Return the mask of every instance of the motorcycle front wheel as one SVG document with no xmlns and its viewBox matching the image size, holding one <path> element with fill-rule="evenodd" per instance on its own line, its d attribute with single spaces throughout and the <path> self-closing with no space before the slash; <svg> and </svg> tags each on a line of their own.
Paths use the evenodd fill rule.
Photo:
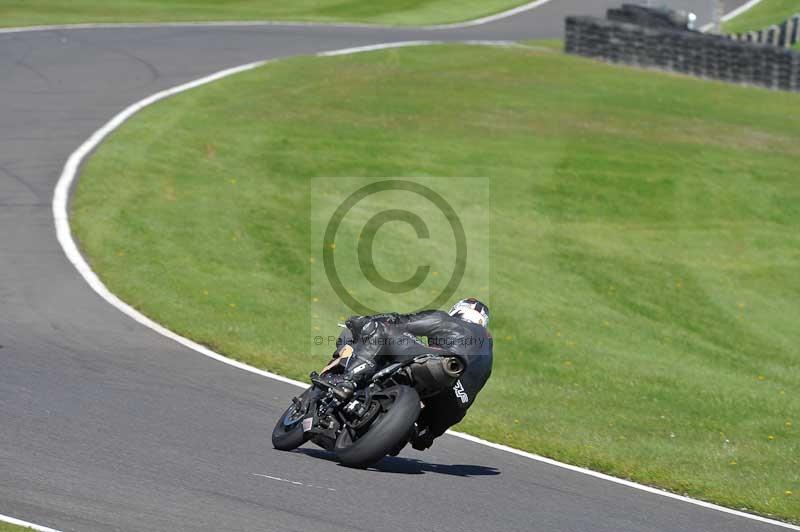
<svg viewBox="0 0 800 532">
<path fill-rule="evenodd" d="M 295 402 L 290 406 L 279 419 L 274 428 L 272 434 L 272 442 L 275 449 L 286 451 L 292 450 L 304 444 L 308 439 L 304 430 L 302 421 L 306 416 L 307 408 L 303 405 L 307 405 L 306 394 L 310 393 L 310 389 L 300 396 L 300 408 Z"/>
<path fill-rule="evenodd" d="M 360 434 L 349 428 L 345 428 L 337 438 L 334 450 L 339 462 L 346 466 L 357 468 L 366 468 L 376 463 L 393 450 L 402 439 L 406 438 L 420 414 L 420 399 L 416 390 L 410 386 L 398 385 L 379 392 L 384 411 L 380 413 L 364 433 Z"/>
</svg>

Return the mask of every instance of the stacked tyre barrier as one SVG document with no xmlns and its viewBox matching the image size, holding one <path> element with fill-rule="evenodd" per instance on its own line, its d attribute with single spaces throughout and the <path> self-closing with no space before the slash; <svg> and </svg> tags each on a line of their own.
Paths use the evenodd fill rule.
<svg viewBox="0 0 800 532">
<path fill-rule="evenodd" d="M 565 49 L 567 53 L 618 63 L 648 68 L 655 68 L 704 78 L 790 91 L 800 91 L 800 53 L 783 48 L 730 39 L 722 36 L 677 29 L 649 27 L 591 17 L 567 17 L 566 22 L 566 38 Z"/>
<path fill-rule="evenodd" d="M 791 48 L 800 41 L 800 14 L 795 14 L 794 16 L 780 24 L 771 26 L 766 29 L 734 34 L 729 34 L 728 38 L 739 41 L 763 44 L 785 48 Z"/>
</svg>

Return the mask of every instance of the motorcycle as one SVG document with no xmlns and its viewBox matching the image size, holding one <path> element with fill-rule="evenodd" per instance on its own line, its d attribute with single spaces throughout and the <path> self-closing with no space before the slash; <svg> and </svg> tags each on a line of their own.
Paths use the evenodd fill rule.
<svg viewBox="0 0 800 532">
<path fill-rule="evenodd" d="M 425 399 L 452 387 L 463 373 L 465 366 L 458 357 L 427 354 L 391 364 L 377 372 L 369 382 L 346 394 L 313 372 L 309 375 L 312 385 L 298 397 L 293 398 L 292 403 L 278 421 L 272 433 L 273 446 L 279 450 L 290 451 L 309 441 L 326 450 L 333 452 L 341 464 L 355 468 L 365 468 L 373 465 L 389 454 L 396 455 L 414 436 L 420 428 L 417 424 Z"/>
</svg>

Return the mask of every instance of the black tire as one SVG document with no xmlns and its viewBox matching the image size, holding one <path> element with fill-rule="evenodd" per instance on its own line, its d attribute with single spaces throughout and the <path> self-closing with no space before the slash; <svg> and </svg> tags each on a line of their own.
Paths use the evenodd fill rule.
<svg viewBox="0 0 800 532">
<path fill-rule="evenodd" d="M 394 400 L 387 412 L 379 415 L 366 432 L 353 443 L 352 437 L 348 431 L 343 431 L 337 439 L 334 450 L 340 462 L 345 466 L 357 468 L 366 468 L 376 463 L 389 453 L 406 437 L 419 416 L 420 412 L 420 399 L 416 390 L 408 386 L 396 386 L 381 392 L 393 396 Z"/>
<path fill-rule="evenodd" d="M 286 451 L 292 450 L 304 444 L 308 439 L 302 425 L 302 417 L 293 403 L 281 416 L 275 426 L 272 433 L 272 442 L 275 449 Z"/>
</svg>

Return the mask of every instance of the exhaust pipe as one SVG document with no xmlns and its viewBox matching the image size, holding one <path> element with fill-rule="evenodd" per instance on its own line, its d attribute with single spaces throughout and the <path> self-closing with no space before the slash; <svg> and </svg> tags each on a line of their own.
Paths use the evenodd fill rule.
<svg viewBox="0 0 800 532">
<path fill-rule="evenodd" d="M 459 358 L 455 357 L 448 357 L 443 364 L 443 368 L 446 374 L 452 377 L 459 378 L 464 371 L 464 364 Z"/>
<path fill-rule="evenodd" d="M 442 390 L 452 387 L 461 376 L 465 369 L 464 363 L 457 357 L 433 357 L 422 362 L 414 363 L 410 367 L 415 387 L 423 398 L 434 395 Z"/>
</svg>

